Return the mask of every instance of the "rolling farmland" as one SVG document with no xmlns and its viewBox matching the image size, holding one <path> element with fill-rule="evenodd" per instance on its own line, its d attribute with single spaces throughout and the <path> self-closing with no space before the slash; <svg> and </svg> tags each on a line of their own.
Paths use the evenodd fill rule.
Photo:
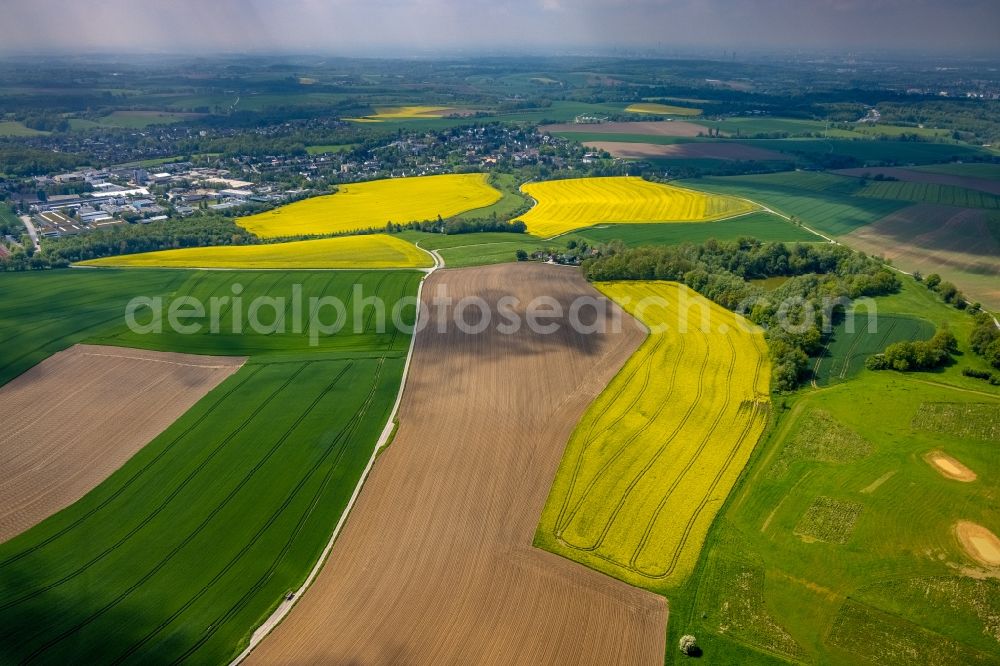
<svg viewBox="0 0 1000 666">
<path fill-rule="evenodd" d="M 834 155 L 854 161 L 858 166 L 871 165 L 896 165 L 927 164 L 965 159 L 973 159 L 987 155 L 983 149 L 965 144 L 944 143 L 843 139 L 760 139 L 748 140 L 753 146 L 785 153 L 811 162 Z"/>
<path fill-rule="evenodd" d="M 605 177 L 562 180 L 527 183 L 522 188 L 524 192 L 537 200 L 537 205 L 520 218 L 534 235 L 548 237 L 600 223 L 685 222 L 709 221 L 750 212 L 754 208 L 750 203 L 730 197 L 706 195 L 693 190 L 648 182 L 640 178 L 622 177 Z"/>
<path fill-rule="evenodd" d="M 912 170 L 928 173 L 940 174 L 966 178 L 973 178 L 996 181 L 1000 179 L 1000 164 L 994 163 L 951 163 L 947 164 L 939 164 L 916 167 Z"/>
<path fill-rule="evenodd" d="M 5 660 L 64 663 L 68 660 L 95 663 L 191 660 L 204 663 L 224 663 L 233 656 L 253 628 L 289 591 L 298 587 L 321 552 L 369 457 L 396 393 L 403 362 L 403 353 L 358 356 L 331 354 L 318 358 L 252 362 L 210 394 L 81 501 L 0 547 L 0 642 Z"/>
<path fill-rule="evenodd" d="M 552 335 L 535 334 L 526 327 L 507 335 L 491 327 L 479 335 L 464 333 L 451 322 L 442 334 L 431 326 L 418 333 L 395 439 L 377 462 L 324 569 L 290 614 L 250 655 L 247 663 L 445 663 L 534 664 L 558 661 L 579 664 L 662 664 L 666 605 L 662 599 L 532 547 L 530 542 L 565 442 L 581 413 L 641 341 L 639 329 L 627 324 L 622 331 L 590 335 L 573 332 L 560 317 L 561 328 Z M 443 308 L 428 299 L 445 284 L 451 297 L 511 295 L 521 300 L 513 310 L 523 318 L 525 305 L 538 295 L 551 296 L 565 308 L 578 295 L 597 295 L 574 270 L 536 264 L 441 271 L 429 277 L 423 293 L 433 321 Z"/>
<path fill-rule="evenodd" d="M 712 238 L 719 240 L 736 240 L 742 237 L 750 236 L 764 241 L 803 242 L 822 241 L 819 237 L 775 215 L 763 212 L 755 212 L 732 219 L 716 221 L 708 225 L 701 223 L 637 224 L 597 225 L 574 233 L 571 237 L 584 239 L 592 243 L 605 243 L 617 239 L 630 246 L 679 244 L 685 242 L 700 243 Z"/>
<path fill-rule="evenodd" d="M 1000 195 L 987 193 L 962 187 L 937 183 L 898 181 L 871 181 L 858 191 L 858 196 L 885 199 L 890 199 L 971 208 L 980 208 L 992 210 L 1000 209 Z"/>
<path fill-rule="evenodd" d="M 0 436 L 0 466 L 5 472 L 0 488 L 0 542 L 6 541 L 81 498 L 113 472 L 214 387 L 239 369 L 244 359 L 236 357 L 208 357 L 79 345 L 56 354 L 0 388 L 0 401 L 6 414 Z"/>
<path fill-rule="evenodd" d="M 745 197 L 763 204 L 781 213 L 798 218 L 805 224 L 824 233 L 835 235 L 845 234 L 905 207 L 907 203 L 902 201 L 875 199 L 856 196 L 859 180 L 819 173 L 795 172 L 763 175 L 724 177 L 709 177 L 683 182 L 686 186 L 706 191 Z"/>
<path fill-rule="evenodd" d="M 545 125 L 538 128 L 542 131 L 566 136 L 571 139 L 580 140 L 577 136 L 582 134 L 604 136 L 609 140 L 614 140 L 613 136 L 609 137 L 604 135 L 637 135 L 679 137 L 696 137 L 702 134 L 707 134 L 705 126 L 686 121 L 650 121 L 646 122 L 611 122 L 583 125 L 576 123 L 565 123 Z"/>
<path fill-rule="evenodd" d="M 376 113 L 357 119 L 350 120 L 371 122 L 372 121 L 418 119 L 439 118 L 454 114 L 459 115 L 467 115 L 470 111 L 453 107 L 443 106 L 412 105 L 408 106 L 376 107 Z"/>
<path fill-rule="evenodd" d="M 340 269 L 419 268 L 433 266 L 433 259 L 426 253 L 397 237 L 384 234 L 371 234 L 272 244 L 187 248 L 116 256 L 80 262 L 89 266 L 252 269 Z"/>
<path fill-rule="evenodd" d="M 600 290 L 642 320 L 653 332 L 588 410 L 573 433 L 544 510 L 535 540 L 537 545 L 641 587 L 662 591 L 680 585 L 692 573 L 715 513 L 740 474 L 765 427 L 769 413 L 769 366 L 762 331 L 737 320 L 731 313 L 676 283 L 599 283 Z M 702 329 L 702 316 L 708 312 L 707 331 Z"/>
<path fill-rule="evenodd" d="M 4 296 L 0 301 L 0 343 L 5 348 L 0 363 L 0 386 L 54 353 L 101 332 L 110 330 L 120 324 L 126 303 L 134 296 L 162 296 L 179 288 L 188 277 L 183 272 L 163 271 L 132 271 L 125 278 L 123 271 L 109 270 L 105 271 L 56 271 L 41 273 L 0 273 L 0 290 Z M 45 308 L 39 308 L 38 303 L 45 303 Z"/>
<path fill-rule="evenodd" d="M 975 192 L 970 193 L 966 190 L 974 190 L 1000 196 L 1000 173 L 990 176 L 993 171 L 988 164 L 955 164 L 953 165 L 933 165 L 928 167 L 904 168 L 893 167 L 870 169 L 850 169 L 837 171 L 838 174 L 857 177 L 873 177 L 880 174 L 903 182 L 932 184 L 948 186 L 945 190 L 915 190 L 912 192 L 926 198 L 931 193 L 951 198 L 960 197 L 964 199 L 970 199 L 975 196 Z M 876 185 L 891 184 L 892 180 L 872 183 Z M 956 169 L 958 167 L 979 167 L 967 170 Z M 992 201 L 995 197 L 987 197 L 986 201 Z M 990 204 L 977 207 L 992 207 Z M 967 191 L 958 192 L 954 188 Z M 948 203 L 943 200 L 937 203 Z"/>
<path fill-rule="evenodd" d="M 198 354 L 229 355 L 291 354 L 304 351 L 405 350 L 408 340 L 391 325 L 392 306 L 402 297 L 414 293 L 422 274 L 416 271 L 234 271 L 156 270 L 136 268 L 53 272 L 40 275 L 0 275 L 6 297 L 0 305 L 0 336 L 9 342 L 0 373 L 0 381 L 8 380 L 53 353 L 79 342 Z M 161 298 L 164 310 L 178 297 L 194 297 L 206 306 L 206 316 L 195 320 L 182 319 L 183 324 L 202 324 L 197 331 L 183 332 L 164 325 L 162 331 L 133 331 L 125 324 L 125 305 L 134 296 Z M 319 335 L 313 345 L 309 337 L 309 298 L 337 297 L 345 304 L 345 317 L 339 334 Z M 358 300 L 378 295 L 385 299 L 385 329 L 378 329 L 378 307 Z M 267 302 L 255 310 L 259 331 L 250 325 L 250 306 L 261 296 L 275 299 L 278 315 Z M 212 298 L 218 298 L 218 332 L 212 332 L 209 310 Z M 153 314 L 147 307 L 136 310 L 136 324 L 152 324 Z M 325 308 L 316 315 L 320 323 L 333 324 L 337 318 L 332 308 Z M 401 318 L 412 317 L 414 308 L 410 305 L 401 309 Z M 46 311 L 37 309 L 38 298 L 48 298 Z"/>
<path fill-rule="evenodd" d="M 414 271 L 371 271 L 285 272 L 107 270 L 60 272 L 47 280 L 54 293 L 53 304 L 66 314 L 52 323 L 52 339 L 63 341 L 78 336 L 131 347 L 252 356 L 244 367 L 208 394 L 96 488 L 68 508 L 0 546 L 0 645 L 5 659 L 39 661 L 136 662 L 186 660 L 221 664 L 233 657 L 263 617 L 301 583 L 318 558 L 368 462 L 396 396 L 410 337 L 389 321 L 382 331 L 376 305 L 358 300 L 380 295 L 391 310 L 401 298 L 413 295 L 421 275 Z M 172 299 L 192 296 L 203 302 L 226 295 L 218 333 L 165 330 L 145 333 L 129 330 L 122 317 L 128 290 L 110 295 L 112 284 L 144 285 L 168 307 Z M 344 328 L 312 339 L 308 327 L 295 331 L 295 287 L 304 297 L 337 296 L 345 302 Z M 275 312 L 260 317 L 265 327 L 237 332 L 229 328 L 234 320 L 251 321 L 250 302 L 258 296 L 271 298 Z M 12 312 L 45 284 L 44 276 L 11 276 Z M 137 372 L 131 383 L 123 381 L 103 397 L 110 399 L 132 387 L 137 395 L 155 376 Z M 126 398 L 110 409 L 95 394 L 91 418 L 104 419 L 130 404 Z M 94 325 L 80 330 L 74 317 L 98 306 Z M 401 324 L 413 324 L 413 305 L 400 309 Z M 118 348 L 108 353 L 142 357 L 150 354 Z M 283 313 L 286 331 L 268 330 L 280 317 Z M 51 350 L 27 345 L 28 356 Z M 193 402 L 196 383 L 184 388 Z M 141 421 L 122 421 L 141 432 Z"/>
<path fill-rule="evenodd" d="M 936 272 L 959 286 L 970 300 L 980 302 L 990 309 L 1000 310 L 1000 241 L 990 229 L 989 216 L 998 214 L 980 210 L 962 209 L 926 204 L 918 204 L 898 211 L 842 237 L 843 242 L 863 252 L 884 256 L 901 269 L 909 272 L 918 271 L 925 275 Z"/>
<path fill-rule="evenodd" d="M 516 250 L 523 249 L 530 252 L 547 248 L 560 248 L 566 241 L 585 241 L 593 245 L 619 240 L 629 246 L 648 245 L 671 245 L 685 242 L 700 243 L 712 238 L 719 240 L 734 240 L 748 236 L 767 241 L 808 242 L 821 241 L 821 238 L 777 216 L 761 212 L 754 212 L 731 219 L 716 221 L 710 224 L 677 222 L 658 224 L 654 223 L 597 225 L 567 234 L 551 241 L 546 241 L 527 234 L 489 232 L 453 235 L 434 234 L 422 232 L 402 232 L 401 237 L 420 244 L 422 248 L 439 251 L 447 266 L 454 268 L 513 262 Z"/>
<path fill-rule="evenodd" d="M 256 235 L 266 238 L 276 238 L 300 235 L 339 233 L 371 228 L 382 228 L 389 221 L 400 223 L 433 219 L 438 216 L 449 217 L 466 211 L 491 205 L 501 199 L 501 193 L 490 186 L 485 174 L 449 174 L 443 175 L 390 179 L 343 185 L 336 194 L 317 197 L 297 202 L 266 212 L 236 219 L 239 224 Z"/>
<path fill-rule="evenodd" d="M 630 159 L 716 159 L 754 161 L 788 161 L 788 157 L 782 153 L 759 148 L 744 142 L 690 142 L 666 144 L 658 144 L 641 142 L 611 141 L 586 141 L 587 146 L 599 150 L 606 151 L 615 157 Z"/>
<path fill-rule="evenodd" d="M 640 114 L 670 115 L 685 116 L 698 116 L 702 113 L 701 109 L 655 103 L 645 102 L 632 104 L 625 108 L 625 112 Z"/>
<path fill-rule="evenodd" d="M 953 528 L 963 519 L 1000 532 L 1000 524 L 987 499 L 992 490 L 983 475 L 1000 473 L 997 457 L 974 432 L 932 423 L 945 403 L 958 424 L 973 421 L 963 414 L 978 414 L 977 424 L 995 422 L 1000 403 L 996 397 L 965 391 L 946 384 L 928 384 L 918 375 L 866 372 L 851 380 L 796 397 L 781 417 L 711 535 L 690 597 L 671 597 L 671 642 L 684 633 L 695 633 L 706 652 L 722 663 L 829 662 L 834 663 L 995 663 L 1000 656 L 1000 637 L 992 620 L 1000 611 L 1000 587 L 995 571 L 978 564 L 963 548 Z M 980 480 L 965 483 L 943 476 L 923 456 L 940 450 L 979 474 Z M 927 308 L 937 313 L 946 309 L 940 305 Z"/>
<path fill-rule="evenodd" d="M 868 318 L 859 311 L 856 320 L 846 319 L 835 326 L 827 344 L 813 366 L 813 379 L 818 386 L 828 386 L 854 377 L 864 369 L 865 360 L 871 355 L 882 352 L 888 345 L 899 341 L 929 340 L 934 333 L 934 325 L 924 320 L 906 316 L 881 314 L 875 316 L 870 331 Z"/>
</svg>

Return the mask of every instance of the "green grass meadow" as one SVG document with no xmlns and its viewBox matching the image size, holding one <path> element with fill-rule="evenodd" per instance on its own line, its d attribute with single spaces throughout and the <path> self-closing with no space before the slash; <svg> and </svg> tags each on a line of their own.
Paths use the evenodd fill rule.
<svg viewBox="0 0 1000 666">
<path fill-rule="evenodd" d="M 763 204 L 783 214 L 797 218 L 804 224 L 826 234 L 841 235 L 877 220 L 908 205 L 910 202 L 857 196 L 861 180 L 814 172 L 783 172 L 774 174 L 724 177 L 711 177 L 682 181 L 685 186 L 701 190 L 744 197 Z"/>
<path fill-rule="evenodd" d="M 816 358 L 813 367 L 813 378 L 817 385 L 824 386 L 844 381 L 858 375 L 864 367 L 865 360 L 872 355 L 884 351 L 887 346 L 896 342 L 930 339 L 934 333 L 934 326 L 929 322 L 909 316 L 876 314 L 870 320 L 862 310 L 855 319 L 845 319 L 835 326 L 820 356 Z M 869 320 L 872 326 L 869 330 Z"/>
<path fill-rule="evenodd" d="M 815 242 L 823 239 L 780 217 L 766 213 L 753 213 L 736 218 L 706 223 L 618 224 L 598 225 L 549 240 L 544 240 L 528 234 L 490 232 L 447 235 L 407 231 L 398 235 L 411 242 L 419 242 L 422 248 L 439 251 L 447 266 L 453 268 L 511 262 L 516 260 L 515 252 L 520 248 L 528 252 L 549 248 L 562 249 L 572 240 L 587 242 L 592 245 L 620 241 L 629 246 L 656 245 L 673 245 L 686 242 L 699 243 L 711 238 L 727 241 L 749 236 L 767 241 L 804 242 Z"/>
<path fill-rule="evenodd" d="M 923 333 L 946 324 L 959 338 L 959 352 L 954 365 L 931 373 L 874 372 L 854 365 L 841 382 L 776 397 L 773 422 L 708 537 L 697 571 L 688 584 L 667 594 L 671 604 L 666 663 L 681 663 L 677 641 L 689 632 L 697 637 L 705 663 L 775 664 L 796 663 L 990 664 L 1000 662 L 1000 636 L 994 620 L 1000 613 L 1000 580 L 985 575 L 961 547 L 952 531 L 957 520 L 971 520 L 1000 534 L 994 480 L 1000 472 L 994 444 L 1000 419 L 1000 389 L 960 375 L 962 366 L 984 367 L 966 346 L 972 317 L 945 305 L 921 285 L 907 278 L 900 294 L 876 299 L 880 321 L 896 319 Z M 978 473 L 978 481 L 966 484 L 943 477 L 923 457 L 931 451 L 944 451 Z"/>
</svg>

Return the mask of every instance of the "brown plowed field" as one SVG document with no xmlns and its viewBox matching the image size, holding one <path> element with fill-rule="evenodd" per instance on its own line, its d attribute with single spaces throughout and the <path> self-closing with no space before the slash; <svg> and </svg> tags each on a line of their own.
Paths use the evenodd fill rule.
<svg viewBox="0 0 1000 666">
<path fill-rule="evenodd" d="M 716 143 L 700 143 L 658 144 L 606 141 L 587 141 L 585 144 L 598 150 L 605 150 L 614 157 L 644 159 L 649 158 L 698 159 L 709 159 L 775 161 L 788 161 L 789 157 L 780 153 L 741 143 L 720 142 Z"/>
<path fill-rule="evenodd" d="M 838 170 L 833 173 L 857 177 L 868 176 L 873 177 L 879 174 L 902 181 L 936 184 L 953 186 L 976 190 L 1000 195 L 1000 181 L 991 179 L 953 175 L 913 170 L 900 167 L 880 167 L 876 168 L 857 168 Z"/>
<path fill-rule="evenodd" d="M 240 367 L 245 359 L 142 351 L 115 347 L 78 345 L 57 353 L 0 388 L 0 471 L 0 542 L 6 541 L 80 498 L 106 478 L 209 391 Z"/>
<path fill-rule="evenodd" d="M 568 132 L 594 134 L 627 134 L 657 136 L 686 137 L 696 137 L 700 134 L 707 134 L 708 129 L 702 125 L 683 121 L 651 121 L 649 122 L 612 122 L 591 124 L 581 123 L 564 123 L 541 126 L 540 131 L 553 133 Z"/>
<path fill-rule="evenodd" d="M 559 334 L 499 334 L 494 327 L 478 335 L 462 334 L 452 322 L 443 334 L 433 325 L 418 334 L 394 441 L 377 462 L 323 570 L 286 619 L 248 656 L 251 663 L 408 664 L 663 664 L 667 609 L 665 600 L 530 546 L 542 508 L 569 435 L 581 414 L 644 338 L 633 320 L 623 313 L 622 332 L 585 335 L 569 331 L 563 318 Z M 573 269 L 541 265 L 509 264 L 482 268 L 438 271 L 429 278 L 422 293 L 433 323 L 441 310 L 429 304 L 439 287 L 446 284 L 449 297 L 483 296 L 495 310 L 499 297 L 512 294 L 521 300 L 518 313 L 536 296 L 552 296 L 565 306 L 578 294 L 602 298 Z"/>
<path fill-rule="evenodd" d="M 990 309 L 1000 309 L 1000 244 L 990 232 L 987 222 L 989 212 L 977 209 L 967 209 L 928 204 L 917 204 L 903 209 L 839 238 L 847 245 L 870 254 L 878 254 L 892 260 L 895 266 L 909 272 L 918 271 L 925 275 L 935 272 L 958 286 L 970 301 L 979 301 Z"/>
</svg>

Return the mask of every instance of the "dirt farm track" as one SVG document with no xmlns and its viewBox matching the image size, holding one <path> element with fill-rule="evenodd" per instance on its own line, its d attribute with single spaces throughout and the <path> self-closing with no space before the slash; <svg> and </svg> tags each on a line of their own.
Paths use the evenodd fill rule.
<svg viewBox="0 0 1000 666">
<path fill-rule="evenodd" d="M 463 334 L 448 313 L 448 328 L 443 334 L 432 324 L 418 334 L 394 441 L 379 458 L 323 570 L 285 620 L 248 656 L 246 663 L 426 664 L 663 664 L 667 610 L 666 600 L 532 547 L 533 534 L 568 437 L 583 411 L 640 343 L 644 335 L 626 314 L 621 332 L 585 335 L 571 331 L 563 318 L 557 334 L 539 335 L 522 326 L 517 334 L 503 335 L 493 326 L 479 335 Z M 455 302 L 466 296 L 482 296 L 494 307 L 502 295 L 519 297 L 518 314 L 535 296 L 552 296 L 565 306 L 578 294 L 602 298 L 576 271 L 553 266 L 511 264 L 472 269 L 438 271 L 428 278 L 422 297 L 434 323 L 439 311 L 429 303 L 442 284 Z M 478 309 L 470 308 L 470 324 L 478 320 Z"/>
<path fill-rule="evenodd" d="M 0 437 L 0 469 L 5 470 L 0 485 L 0 543 L 9 539 L 76 501 L 106 478 L 215 386 L 239 369 L 245 359 L 234 357 L 209 357 L 101 346 L 77 345 L 52 356 L 0 388 L 0 411 L 4 416 Z"/>
</svg>

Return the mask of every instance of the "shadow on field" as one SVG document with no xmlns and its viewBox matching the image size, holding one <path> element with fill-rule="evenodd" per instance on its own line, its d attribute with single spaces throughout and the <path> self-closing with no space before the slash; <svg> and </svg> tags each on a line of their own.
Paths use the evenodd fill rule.
<svg viewBox="0 0 1000 666">
<path fill-rule="evenodd" d="M 418 335 L 417 344 L 430 351 L 447 349 L 450 353 L 436 358 L 452 358 L 463 363 L 476 356 L 482 362 L 498 361 L 505 355 L 539 355 L 570 348 L 589 357 L 600 352 L 603 340 L 612 331 L 642 326 L 609 299 L 598 292 L 574 269 L 541 265 L 508 264 L 442 272 L 431 277 L 424 291 L 424 302 L 428 315 L 427 325 Z M 450 304 L 435 304 L 436 289 L 446 285 Z M 529 325 L 528 309 L 533 300 L 545 298 L 545 303 L 533 309 L 535 327 Z M 581 297 L 587 298 L 571 313 L 572 305 Z M 475 298 L 476 303 L 468 302 L 459 308 L 458 304 L 467 298 Z M 517 303 L 509 303 L 510 297 L 517 298 Z M 517 329 L 510 331 L 514 321 Z"/>
</svg>

